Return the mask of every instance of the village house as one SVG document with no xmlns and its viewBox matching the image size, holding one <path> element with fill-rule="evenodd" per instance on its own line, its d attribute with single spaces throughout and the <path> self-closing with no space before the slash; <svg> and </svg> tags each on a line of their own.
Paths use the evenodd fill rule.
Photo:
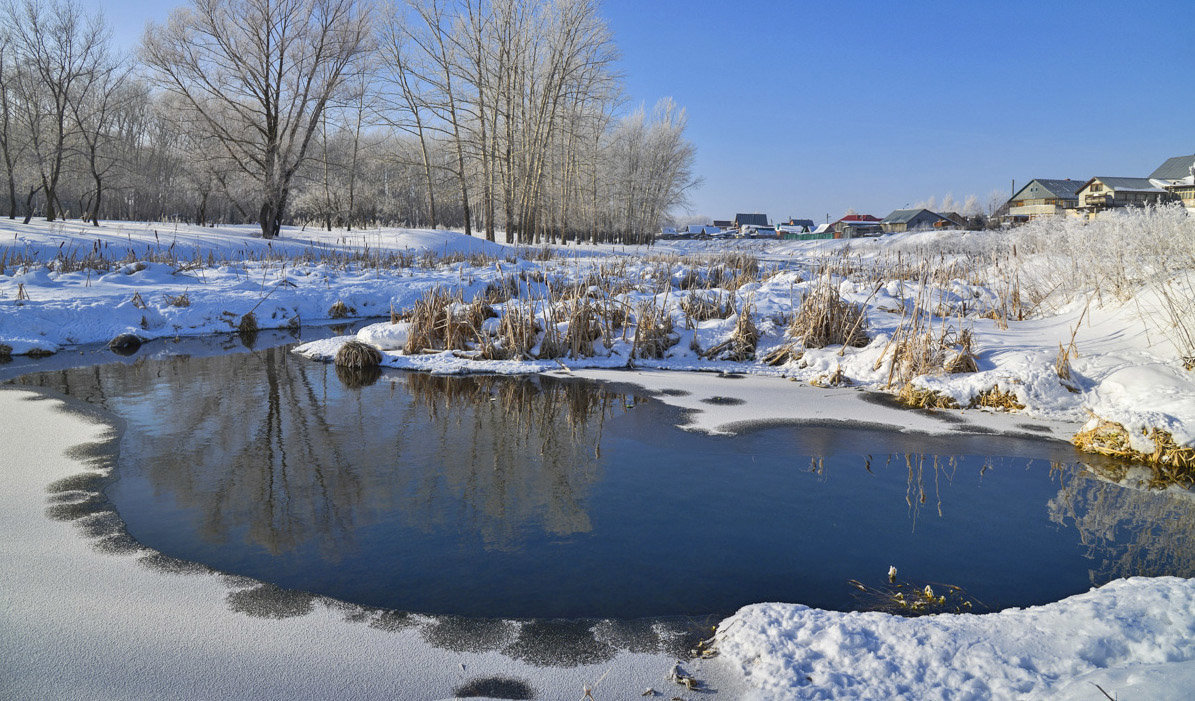
<svg viewBox="0 0 1195 701">
<path fill-rule="evenodd" d="M 1165 189 L 1153 184 L 1149 178 L 1115 177 L 1097 176 L 1086 182 L 1079 192 L 1077 209 L 1090 217 L 1104 210 L 1129 206 L 1141 206 L 1154 205 L 1167 200 L 1170 196 Z"/>
<path fill-rule="evenodd" d="M 742 230 L 743 227 L 748 226 L 768 227 L 769 225 L 766 214 L 756 213 L 747 214 L 745 213 L 737 213 L 733 222 L 733 227 Z"/>
<path fill-rule="evenodd" d="M 895 210 L 881 221 L 881 226 L 884 233 L 893 233 L 929 229 L 934 227 L 940 222 L 947 221 L 942 216 L 924 208 L 904 209 Z"/>
<path fill-rule="evenodd" d="M 1023 223 L 1044 216 L 1053 216 L 1065 214 L 1076 209 L 1078 202 L 1078 192 L 1086 182 L 1069 179 L 1033 179 L 1010 198 L 1008 212 L 1006 219 L 1014 223 Z"/>
<path fill-rule="evenodd" d="M 1174 197 L 1180 200 L 1189 213 L 1195 214 L 1195 155 L 1170 157 L 1148 177 L 1150 181 L 1154 186 L 1164 189 Z"/>
<path fill-rule="evenodd" d="M 883 233 L 880 219 L 868 214 L 850 214 L 835 222 L 830 227 L 834 233 L 834 239 L 848 239 L 861 236 L 876 235 Z"/>
</svg>

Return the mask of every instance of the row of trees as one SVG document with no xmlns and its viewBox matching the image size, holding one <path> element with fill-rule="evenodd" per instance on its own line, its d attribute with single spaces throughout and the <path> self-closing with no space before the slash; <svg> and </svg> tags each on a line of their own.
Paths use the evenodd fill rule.
<svg viewBox="0 0 1195 701">
<path fill-rule="evenodd" d="M 679 205 L 692 185 L 693 146 L 684 137 L 685 112 L 667 99 L 648 109 L 625 110 L 614 45 L 594 0 L 398 0 L 382 7 L 365 0 L 197 0 L 173 12 L 164 26 L 150 26 L 136 57 L 114 52 L 103 19 L 83 13 L 71 0 L 15 0 L 5 8 L 0 35 L 0 154 L 5 168 L 8 216 L 82 217 L 98 224 L 104 218 L 260 223 L 263 236 L 275 237 L 284 221 L 352 228 L 374 223 L 458 227 L 493 238 L 498 229 L 524 244 L 548 240 L 643 241 Z"/>
</svg>

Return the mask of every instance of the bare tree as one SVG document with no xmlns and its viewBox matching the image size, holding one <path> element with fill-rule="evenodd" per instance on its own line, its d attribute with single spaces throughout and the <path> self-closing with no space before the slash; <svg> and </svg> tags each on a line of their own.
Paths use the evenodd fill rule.
<svg viewBox="0 0 1195 701">
<path fill-rule="evenodd" d="M 72 114 L 81 144 L 79 148 L 95 186 L 84 217 L 98 228 L 105 176 L 116 165 L 119 155 L 113 143 L 118 135 L 113 130 L 116 114 L 121 109 L 131 107 L 130 103 L 139 95 L 133 90 L 126 89 L 129 70 L 122 60 L 109 56 L 106 43 L 97 47 L 92 70 L 79 81 L 77 93 L 70 102 Z"/>
<path fill-rule="evenodd" d="M 182 97 L 200 118 L 198 123 L 220 146 L 225 156 L 261 187 L 259 223 L 264 237 L 278 236 L 293 177 L 306 158 L 307 151 L 328 102 L 341 85 L 348 66 L 365 48 L 369 10 L 355 0 L 193 0 L 192 6 L 174 11 L 165 27 L 150 26 L 143 42 L 143 56 L 159 86 Z"/>
<path fill-rule="evenodd" d="M 75 125 L 71 119 L 72 101 L 78 99 L 83 84 L 92 79 L 108 41 L 107 31 L 101 15 L 85 16 L 77 5 L 69 0 L 24 0 L 19 5 L 10 4 L 6 11 L 17 55 L 17 79 L 26 121 L 31 131 L 31 140 L 46 201 L 46 219 L 55 220 L 60 209 L 58 186 L 68 149 L 68 140 Z"/>
</svg>

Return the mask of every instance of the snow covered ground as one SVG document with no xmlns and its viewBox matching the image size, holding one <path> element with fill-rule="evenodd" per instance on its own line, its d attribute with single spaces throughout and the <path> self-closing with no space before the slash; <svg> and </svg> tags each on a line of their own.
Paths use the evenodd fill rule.
<svg viewBox="0 0 1195 701">
<path fill-rule="evenodd" d="M 1195 447 L 1195 374 L 1189 338 L 1195 323 L 1195 223 L 1173 210 L 1005 232 L 927 232 L 848 242 L 666 242 L 642 251 L 615 246 L 568 246 L 568 255 L 549 256 L 440 231 L 387 230 L 358 233 L 285 230 L 282 238 L 266 243 L 245 227 L 207 228 L 145 224 L 0 223 L 0 344 L 17 354 L 105 342 L 124 332 L 146 339 L 233 331 L 251 311 L 259 328 L 280 328 L 330 319 L 408 313 L 436 287 L 460 294 L 450 313 L 463 320 L 475 295 L 492 299 L 463 348 L 403 351 L 413 326 L 383 322 L 348 336 L 305 344 L 299 352 L 326 361 L 351 337 L 382 348 L 385 366 L 437 372 L 559 372 L 671 387 L 692 383 L 694 396 L 741 394 L 745 404 L 690 414 L 694 430 L 726 430 L 738 421 L 854 419 L 932 433 L 956 430 L 1041 431 L 1067 439 L 1090 418 L 1123 424 L 1133 449 L 1148 454 L 1155 447 L 1148 431 L 1164 430 L 1178 447 Z M 247 620 L 222 606 L 228 585 L 215 576 L 176 578 L 133 566 L 129 557 L 97 556 L 62 524 L 43 519 L 44 486 L 78 467 L 60 455 L 82 430 L 79 422 L 4 392 L 0 411 L 15 438 L 38 437 L 0 462 L 11 484 L 0 515 L 18 540 L 4 543 L 3 660 L 26 660 L 2 681 L 23 696 L 78 689 L 80 695 L 138 696 L 174 664 L 194 658 L 180 679 L 216 695 L 237 694 L 264 674 L 283 691 L 387 693 L 397 680 L 429 695 L 447 695 L 446 674 L 462 657 L 421 646 L 414 632 L 380 635 L 326 606 L 285 621 Z M 1195 681 L 1195 581 L 1134 578 L 1044 607 L 986 615 L 909 619 L 816 611 L 794 604 L 760 604 L 745 608 L 721 626 L 719 659 L 704 661 L 702 675 L 727 691 L 748 681 L 762 697 L 1097 697 L 1096 684 L 1119 698 L 1186 698 Z M 866 338 L 856 346 L 815 344 L 794 336 L 792 322 L 805 301 L 825 292 L 862 310 Z M 542 673 L 488 651 L 467 659 L 469 674 L 514 670 L 562 698 L 602 675 L 605 666 Z M 618 657 L 605 697 L 622 698 L 660 682 L 673 659 L 656 654 Z M 862 401 L 869 393 L 901 390 L 963 408 L 930 415 Z M 546 352 L 546 343 L 563 343 L 587 299 L 601 319 L 581 339 L 582 352 Z M 534 337 L 525 352 L 513 353 L 502 336 L 502 319 L 526 312 Z M 347 661 L 333 676 L 315 675 L 315 657 L 324 652 Z M 654 317 L 659 351 L 646 353 L 636 331 Z M 965 372 L 946 372 L 946 361 L 967 354 L 975 364 Z M 109 649 L 132 646 L 129 664 L 110 665 Z M 734 344 L 748 326 L 758 337 L 747 354 Z M 399 678 L 382 660 L 417 659 Z M 993 396 L 1012 413 L 969 407 Z M 709 371 L 755 376 L 727 384 Z M 229 665 L 229 675 L 204 675 L 208 665 Z M 688 409 L 693 396 L 660 397 Z M 705 373 L 625 373 L 626 368 Z M 288 672 L 289 657 L 305 661 Z"/>
</svg>

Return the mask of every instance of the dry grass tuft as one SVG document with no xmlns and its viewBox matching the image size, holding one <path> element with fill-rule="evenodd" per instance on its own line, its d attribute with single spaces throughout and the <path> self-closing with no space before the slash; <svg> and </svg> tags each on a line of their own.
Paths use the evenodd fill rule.
<svg viewBox="0 0 1195 701">
<path fill-rule="evenodd" d="M 970 408 L 982 407 L 1009 412 L 1025 410 L 1025 406 L 1018 401 L 1015 394 L 1010 391 L 1004 391 L 995 385 L 990 388 L 981 392 L 970 400 Z"/>
<path fill-rule="evenodd" d="M 966 329 L 959 334 L 957 352 L 944 363 L 944 371 L 949 374 L 972 373 L 978 372 L 977 358 L 972 349 L 972 335 L 970 329 Z"/>
<path fill-rule="evenodd" d="M 334 361 L 336 366 L 353 369 L 375 368 L 379 366 L 382 360 L 382 353 L 369 344 L 354 340 L 349 340 L 342 345 L 336 354 Z"/>
<path fill-rule="evenodd" d="M 463 350 L 468 348 L 469 341 L 476 339 L 479 335 L 478 328 L 465 319 L 458 318 L 456 307 L 462 303 L 459 293 L 451 294 L 445 288 L 437 287 L 426 292 L 415 304 L 410 315 L 410 333 L 403 351 L 407 354 L 415 354 L 426 351 Z M 475 316 L 484 312 L 471 312 Z M 486 307 L 482 301 L 481 306 Z"/>
<path fill-rule="evenodd" d="M 854 347 L 864 347 L 869 341 L 866 331 L 866 316 L 863 307 L 845 302 L 827 280 L 803 299 L 799 309 L 788 329 L 788 334 L 807 348 L 823 348 L 830 345 L 840 345 Z"/>
<path fill-rule="evenodd" d="M 255 316 L 252 312 L 248 312 L 241 317 L 237 330 L 239 334 L 244 335 L 255 334 L 260 330 Z"/>
<path fill-rule="evenodd" d="M 130 300 L 133 306 L 138 309 L 146 309 L 147 307 L 146 303 L 138 292 L 134 292 L 134 294 Z"/>
<path fill-rule="evenodd" d="M 503 275 L 498 279 L 490 282 L 480 296 L 489 304 L 499 304 L 504 303 L 519 295 L 519 279 L 511 275 Z"/>
<path fill-rule="evenodd" d="M 636 329 L 632 345 L 631 358 L 663 358 L 668 350 L 680 340 L 674 333 L 674 324 L 668 310 L 668 305 L 666 300 L 661 304 L 656 304 L 654 300 L 640 305 L 636 314 Z"/>
<path fill-rule="evenodd" d="M 1109 421 L 1100 421 L 1096 426 L 1076 434 L 1072 440 L 1073 444 L 1082 451 L 1111 456 L 1146 464 L 1154 469 L 1159 480 L 1187 484 L 1195 483 L 1195 447 L 1177 445 L 1169 432 L 1155 428 L 1142 432 L 1155 446 L 1153 453 L 1143 453 L 1132 448 L 1129 432 L 1122 424 Z"/>
<path fill-rule="evenodd" d="M 169 306 L 181 308 L 189 307 L 192 304 L 188 294 L 183 293 L 177 296 L 167 295 L 163 295 L 164 302 Z"/>
<path fill-rule="evenodd" d="M 683 297 L 679 306 L 686 316 L 686 326 L 691 329 L 695 327 L 697 323 L 711 319 L 726 319 L 735 313 L 735 292 L 731 291 L 725 295 L 718 291 L 711 294 L 695 292 Z"/>
<path fill-rule="evenodd" d="M 841 367 L 835 367 L 834 371 L 814 378 L 809 383 L 815 386 L 826 388 L 841 386 L 845 384 L 850 384 L 849 380 L 843 372 Z"/>
<path fill-rule="evenodd" d="M 745 302 L 736 319 L 735 327 L 727 340 L 712 347 L 706 352 L 705 356 L 710 359 L 737 361 L 755 360 L 755 353 L 760 334 L 753 320 L 753 303 Z"/>
<path fill-rule="evenodd" d="M 903 386 L 897 396 L 898 401 L 912 408 L 933 409 L 956 409 L 960 407 L 955 400 L 934 390 L 918 387 L 909 383 Z"/>
<path fill-rule="evenodd" d="M 530 306 L 508 306 L 499 321 L 496 343 L 482 343 L 481 357 L 488 359 L 507 359 L 522 360 L 531 357 L 531 351 L 537 343 L 538 336 L 542 329 L 536 320 L 534 310 Z"/>
<path fill-rule="evenodd" d="M 789 362 L 798 361 L 803 357 L 804 351 L 797 348 L 792 344 L 786 343 L 778 346 L 759 358 L 764 363 L 771 366 L 778 366 L 783 365 Z"/>
<path fill-rule="evenodd" d="M 552 313 L 567 324 L 562 335 L 555 324 L 549 322 L 546 326 L 546 332 L 540 347 L 539 358 L 557 358 L 565 356 L 573 358 L 590 357 L 594 355 L 593 343 L 602 336 L 602 329 L 596 307 L 588 297 L 563 302 L 555 307 Z"/>
<path fill-rule="evenodd" d="M 13 348 L 9 345 L 0 343 L 0 362 L 6 362 L 11 361 Z"/>
<path fill-rule="evenodd" d="M 332 319 L 341 319 L 356 315 L 357 313 L 356 309 L 349 306 L 341 300 L 337 300 L 330 308 L 328 312 L 328 317 Z"/>
</svg>

